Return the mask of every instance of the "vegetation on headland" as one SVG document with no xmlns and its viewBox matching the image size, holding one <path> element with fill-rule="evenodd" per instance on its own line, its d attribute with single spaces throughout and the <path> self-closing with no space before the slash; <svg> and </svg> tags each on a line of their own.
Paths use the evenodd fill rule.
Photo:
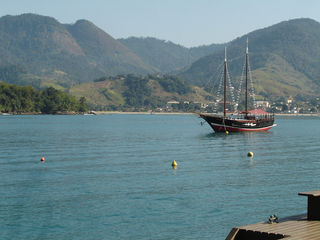
<svg viewBox="0 0 320 240">
<path fill-rule="evenodd" d="M 68 92 L 76 97 L 85 96 L 91 109 L 98 110 L 121 111 L 147 111 L 165 107 L 168 101 L 177 101 L 181 102 L 188 101 L 197 101 L 194 99 L 204 99 L 206 93 L 198 88 L 190 85 L 178 77 L 170 75 L 162 75 L 158 74 L 143 76 L 130 74 L 126 75 L 121 75 L 114 77 L 104 77 L 97 79 L 93 82 L 79 85 L 72 87 Z"/>
<path fill-rule="evenodd" d="M 77 97 L 86 96 L 90 110 L 107 111 L 140 112 L 146 112 L 150 111 L 157 112 L 197 112 L 201 111 L 205 112 L 222 111 L 222 105 L 217 102 L 217 97 L 214 93 L 210 93 L 199 87 L 193 86 L 187 83 L 180 78 L 172 75 L 164 75 L 156 74 L 144 76 L 140 76 L 130 74 L 126 75 L 121 75 L 114 77 L 104 77 L 97 79 L 93 82 L 79 85 L 72 87 L 69 92 Z M 270 97 L 257 95 L 257 107 L 273 113 L 317 113 L 320 109 L 320 101 L 318 97 L 314 96 L 304 96 L 300 94 L 290 97 Z M 244 103 L 240 103 L 238 110 L 244 109 Z"/>
<path fill-rule="evenodd" d="M 0 83 L 0 112 L 5 113 L 16 113 L 14 114 L 29 113 L 56 114 L 61 113 L 68 113 L 72 112 L 81 113 L 87 112 L 87 107 L 86 100 L 83 96 L 79 100 L 73 96 L 69 95 L 64 92 L 57 90 L 52 87 L 47 88 L 43 90 L 36 90 L 30 86 L 26 86 L 20 87 L 14 84 Z"/>
<path fill-rule="evenodd" d="M 41 90 L 37 90 L 30 86 L 20 87 L 12 84 L 0 83 L 0 112 L 4 113 L 25 114 L 23 113 L 46 114 L 57 114 L 84 113 L 90 110 L 116 111 L 123 112 L 200 112 L 212 112 L 214 106 L 207 100 L 212 98 L 208 93 L 196 87 L 193 87 L 172 76 L 151 76 L 140 77 L 133 75 L 121 75 L 112 80 L 103 78 L 96 80 L 93 84 L 98 84 L 93 86 L 98 87 L 92 91 L 99 91 L 109 103 L 105 105 L 93 105 L 91 101 L 87 103 L 86 97 L 82 96 L 77 98 L 66 93 L 55 89 L 51 87 Z M 290 98 L 274 98 L 268 101 L 264 100 L 267 106 L 263 108 L 269 112 L 277 113 L 298 114 L 313 114 L 319 112 L 320 108 L 320 99 L 317 97 L 305 97 L 300 95 Z M 99 83 L 109 87 L 105 88 L 101 91 Z M 200 101 L 196 101 L 197 96 L 201 96 Z M 88 88 L 84 88 L 83 91 L 86 93 Z M 218 106 L 216 110 L 221 111 Z M 174 85 L 170 81 L 175 83 Z"/>
</svg>

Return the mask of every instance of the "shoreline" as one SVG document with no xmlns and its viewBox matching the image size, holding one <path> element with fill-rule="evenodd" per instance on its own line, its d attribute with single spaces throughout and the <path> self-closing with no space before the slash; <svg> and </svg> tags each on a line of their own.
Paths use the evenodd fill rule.
<svg viewBox="0 0 320 240">
<path fill-rule="evenodd" d="M 131 112 L 113 111 L 90 111 L 86 113 L 83 113 L 67 112 L 51 114 L 45 113 L 31 112 L 11 113 L 1 113 L 0 111 L 0 116 L 20 115 L 107 115 L 118 114 L 145 115 L 188 115 L 195 114 L 197 113 L 181 112 L 150 112 L 152 111 L 144 112 Z"/>
<path fill-rule="evenodd" d="M 192 112 L 154 112 L 150 111 L 144 112 L 130 112 L 112 111 L 91 111 L 92 114 L 98 115 L 117 114 L 142 114 L 146 115 L 150 114 L 159 115 L 198 115 L 198 113 Z M 318 113 L 311 113 L 303 114 L 297 113 L 293 114 L 285 113 L 276 113 L 273 115 L 278 116 L 286 116 L 290 117 L 299 116 L 309 116 L 316 117 L 320 116 Z"/>
<path fill-rule="evenodd" d="M 320 115 L 317 113 L 300 114 L 298 113 L 293 114 L 285 113 L 276 113 L 273 115 L 278 116 L 290 116 L 288 117 L 295 116 L 308 116 L 319 117 Z"/>
<path fill-rule="evenodd" d="M 113 111 L 92 111 L 89 113 L 96 115 L 100 115 L 117 114 L 121 114 L 144 115 L 190 115 L 195 114 L 197 113 L 185 112 L 154 112 L 150 111 L 144 112 L 131 112 Z"/>
<path fill-rule="evenodd" d="M 118 114 L 139 115 L 199 115 L 199 113 L 193 112 L 154 112 L 150 111 L 140 112 L 136 112 L 130 111 L 132 112 L 114 111 L 90 111 L 86 113 L 65 112 L 62 112 L 54 114 L 45 114 L 36 112 L 32 112 L 12 113 L 1 113 L 0 111 L 0 116 L 17 115 L 107 115 Z M 293 114 L 285 113 L 277 113 L 273 114 L 276 116 L 287 117 L 320 117 L 319 113 L 309 113 L 303 114 L 297 113 Z"/>
</svg>

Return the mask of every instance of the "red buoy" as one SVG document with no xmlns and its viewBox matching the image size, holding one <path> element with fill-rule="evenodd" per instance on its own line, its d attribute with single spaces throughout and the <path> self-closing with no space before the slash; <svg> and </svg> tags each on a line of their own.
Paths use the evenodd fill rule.
<svg viewBox="0 0 320 240">
<path fill-rule="evenodd" d="M 45 162 L 45 158 L 43 156 L 41 159 L 41 162 Z"/>
</svg>

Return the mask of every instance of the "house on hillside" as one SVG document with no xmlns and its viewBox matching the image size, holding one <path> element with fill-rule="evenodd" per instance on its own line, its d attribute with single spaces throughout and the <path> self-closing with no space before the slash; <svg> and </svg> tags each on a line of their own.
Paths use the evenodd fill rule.
<svg viewBox="0 0 320 240">
<path fill-rule="evenodd" d="M 180 103 L 180 102 L 173 100 L 167 102 L 167 106 L 166 107 L 167 111 L 172 111 L 172 110 L 174 106 L 175 105 L 179 105 Z"/>
<path fill-rule="evenodd" d="M 194 102 L 194 104 L 203 109 L 207 108 L 209 105 L 205 103 L 199 102 Z"/>
<path fill-rule="evenodd" d="M 265 109 L 270 107 L 270 102 L 268 101 L 264 101 L 258 100 L 260 101 L 256 101 L 256 105 L 258 109 L 259 108 Z"/>
</svg>

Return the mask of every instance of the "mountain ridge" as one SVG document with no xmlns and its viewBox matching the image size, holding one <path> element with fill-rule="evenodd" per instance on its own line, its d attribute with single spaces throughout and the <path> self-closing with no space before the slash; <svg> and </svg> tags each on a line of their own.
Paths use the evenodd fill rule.
<svg viewBox="0 0 320 240">
<path fill-rule="evenodd" d="M 293 69 L 302 76 L 301 80 L 303 79 L 312 84 L 313 88 L 301 93 L 313 95 L 320 91 L 320 69 L 316 66 L 320 66 L 320 23 L 310 19 L 303 18 L 284 21 L 266 28 L 254 31 L 235 39 L 227 44 L 228 46 L 227 51 L 228 59 L 231 59 L 230 63 L 231 75 L 235 78 L 239 78 L 244 61 L 240 62 L 239 56 L 244 56 L 247 38 L 249 41 L 249 51 L 252 74 L 253 78 L 257 78 L 257 71 L 261 73 L 262 68 L 269 74 L 264 74 L 264 80 L 268 81 L 268 75 L 272 75 L 273 71 L 272 68 L 266 69 L 271 55 L 278 56 L 277 60 L 282 59 Z M 217 80 L 214 75 L 215 67 L 219 66 L 223 61 L 225 52 L 221 50 L 202 58 L 192 64 L 191 67 L 180 73 L 180 76 L 191 83 L 204 86 L 209 79 L 213 78 L 213 82 L 217 84 Z M 296 89 L 291 92 L 283 93 L 285 96 L 297 94 L 300 88 L 289 83 L 299 80 L 292 74 L 287 76 L 289 80 L 284 83 Z M 273 84 L 277 84 L 276 79 L 286 75 L 285 69 L 278 69 L 278 75 L 273 77 L 274 79 Z M 272 93 L 272 91 L 267 90 L 266 92 Z M 298 85 L 302 85 L 301 81 Z"/>
<path fill-rule="evenodd" d="M 60 24 L 55 18 L 33 14 L 21 14 L 23 15 L 13 16 L 8 15 L 0 18 L 0 66 L 6 66 L 15 65 L 25 68 L 29 72 L 31 77 L 44 79 L 42 83 L 46 81 L 68 87 L 74 84 L 78 83 L 91 81 L 96 78 L 107 75 L 114 75 L 122 73 L 132 73 L 144 74 L 153 72 L 152 68 L 146 64 L 126 47 L 89 21 L 83 20 L 78 21 L 74 24 Z"/>
<path fill-rule="evenodd" d="M 248 33 L 225 44 L 214 44 L 188 48 L 171 42 L 150 37 L 142 38 L 133 37 L 126 39 L 115 39 L 107 33 L 88 20 L 81 19 L 72 24 L 63 24 L 51 17 L 32 14 L 24 14 L 16 16 L 4 16 L 0 18 L 0 81 L 22 85 L 31 85 L 37 88 L 42 88 L 50 86 L 66 91 L 77 84 L 91 82 L 95 79 L 133 73 L 139 75 L 162 73 L 177 74 L 190 84 L 206 87 L 206 83 L 213 77 L 213 85 L 218 82 L 214 76 L 224 57 L 224 45 L 228 46 L 228 57 L 233 78 L 237 83 L 243 65 L 239 57 L 244 55 L 246 44 L 246 39 L 249 38 L 249 49 L 252 74 L 255 88 L 259 97 L 269 98 L 275 96 L 294 96 L 298 94 L 315 95 L 320 92 L 320 31 L 320 24 L 312 19 L 295 19 L 281 22 L 277 24 Z"/>
<path fill-rule="evenodd" d="M 188 66 L 195 61 L 204 56 L 212 53 L 222 48 L 224 44 L 215 44 L 205 45 L 194 47 L 188 48 L 170 41 L 162 40 L 151 37 L 131 37 L 124 39 L 122 38 L 118 40 L 146 62 L 153 66 L 156 70 L 163 73 L 172 72 L 178 71 Z"/>
</svg>

